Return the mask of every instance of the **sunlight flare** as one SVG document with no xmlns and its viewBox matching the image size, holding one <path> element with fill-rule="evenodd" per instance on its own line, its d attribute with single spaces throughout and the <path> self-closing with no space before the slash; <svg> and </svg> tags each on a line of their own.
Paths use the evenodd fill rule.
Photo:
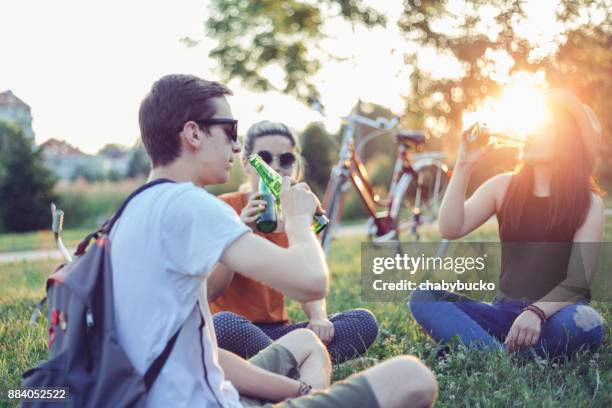
<svg viewBox="0 0 612 408">
<path fill-rule="evenodd" d="M 503 133 L 516 137 L 524 138 L 542 128 L 549 120 L 549 114 L 545 100 L 545 92 L 543 87 L 535 85 L 526 80 L 515 82 L 505 86 L 499 98 L 487 97 L 479 108 L 472 112 L 465 112 L 462 117 L 465 129 L 478 122 L 486 124 L 492 131 Z"/>
</svg>

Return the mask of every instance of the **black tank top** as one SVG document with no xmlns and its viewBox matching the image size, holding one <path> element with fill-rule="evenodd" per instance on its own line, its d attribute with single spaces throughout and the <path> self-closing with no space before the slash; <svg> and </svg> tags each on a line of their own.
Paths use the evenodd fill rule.
<svg viewBox="0 0 612 408">
<path fill-rule="evenodd" d="M 538 197 L 530 194 L 526 199 L 520 219 L 516 220 L 504 219 L 504 214 L 498 212 L 499 232 L 500 236 L 502 257 L 499 289 L 508 297 L 536 301 L 541 298 L 566 278 L 569 260 L 575 228 L 569 225 L 558 225 L 551 231 L 546 231 L 547 221 L 550 216 L 550 197 Z M 517 221 L 519 228 L 512 228 Z"/>
</svg>

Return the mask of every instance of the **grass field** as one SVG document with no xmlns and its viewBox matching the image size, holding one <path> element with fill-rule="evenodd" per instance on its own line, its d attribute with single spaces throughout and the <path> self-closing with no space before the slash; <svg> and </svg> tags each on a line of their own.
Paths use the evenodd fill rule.
<svg viewBox="0 0 612 408">
<path fill-rule="evenodd" d="M 380 326 L 380 335 L 366 355 L 382 360 L 400 354 L 414 354 L 424 360 L 437 375 L 440 389 L 438 407 L 468 406 L 473 407 L 591 407 L 612 407 L 612 357 L 610 341 L 611 330 L 608 325 L 605 345 L 596 353 L 581 355 L 571 361 L 561 364 L 541 360 L 529 361 L 508 354 L 486 354 L 461 350 L 443 361 L 436 360 L 434 354 L 437 345 L 419 330 L 403 303 L 362 303 L 360 299 L 360 237 L 344 237 L 333 243 L 330 259 L 330 266 L 332 283 L 327 304 L 330 313 L 357 307 L 366 307 L 376 315 Z M 35 327 L 28 327 L 32 306 L 43 294 L 45 276 L 52 270 L 57 261 L 35 261 L 0 265 L 0 390 L 17 387 L 20 380 L 20 373 L 46 357 L 46 320 L 41 318 Z M 467 237 L 473 240 L 495 240 L 495 226 L 485 226 Z M 338 380 L 351 374 L 356 367 L 336 367 L 333 379 Z M 0 237 L 1 250 L 8 246 L 7 242 L 12 242 L 13 248 L 32 240 L 32 235 L 22 241 Z M 609 304 L 594 304 L 607 321 L 611 322 L 612 310 Z M 305 318 L 296 303 L 288 302 L 290 316 L 294 319 Z M 612 230 L 607 227 L 606 240 L 612 242 Z M 10 406 L 7 401 L 0 401 L 0 406 Z M 435 235 L 431 234 L 427 237 L 435 240 Z"/>
<path fill-rule="evenodd" d="M 52 249 L 56 248 L 51 230 L 36 231 L 38 232 L 4 234 L 0 235 L 0 254 L 7 252 Z M 64 230 L 61 234 L 64 244 L 69 248 L 75 247 L 85 236 L 94 231 L 94 228 L 88 229 L 72 229 Z"/>
</svg>

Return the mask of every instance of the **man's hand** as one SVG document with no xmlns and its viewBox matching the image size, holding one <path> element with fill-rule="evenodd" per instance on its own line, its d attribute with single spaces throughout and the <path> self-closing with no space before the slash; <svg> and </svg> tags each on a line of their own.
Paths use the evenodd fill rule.
<svg viewBox="0 0 612 408">
<path fill-rule="evenodd" d="M 525 347 L 535 345 L 539 339 L 541 328 L 541 322 L 539 317 L 534 312 L 527 310 L 525 310 L 516 318 L 506 338 L 505 343 L 509 351 L 515 351 L 522 347 Z"/>
<path fill-rule="evenodd" d="M 318 200 L 305 183 L 298 183 L 292 186 L 291 185 L 291 179 L 288 177 L 283 177 L 281 192 L 281 204 L 285 221 L 304 217 L 310 225 L 311 220 L 317 206 Z"/>
<path fill-rule="evenodd" d="M 325 345 L 329 344 L 332 340 L 336 331 L 332 322 L 326 318 L 311 318 L 308 324 L 307 328 L 313 331 Z"/>
</svg>

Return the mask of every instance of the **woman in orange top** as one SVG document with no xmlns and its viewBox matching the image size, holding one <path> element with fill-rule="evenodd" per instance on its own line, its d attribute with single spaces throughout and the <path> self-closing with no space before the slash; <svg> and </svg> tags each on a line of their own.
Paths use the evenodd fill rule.
<svg viewBox="0 0 612 408">
<path fill-rule="evenodd" d="M 327 316 L 325 299 L 301 304 L 309 321 L 297 323 L 290 323 L 284 305 L 284 295 L 256 281 L 236 273 L 227 290 L 210 305 L 214 318 L 215 330 L 219 346 L 246 358 L 253 356 L 276 340 L 289 332 L 298 328 L 309 328 L 327 345 L 333 362 L 342 362 L 364 353 L 377 337 L 378 328 L 374 315 L 366 309 L 355 309 Z M 284 176 L 297 176 L 297 143 L 293 132 L 284 124 L 263 121 L 252 126 L 248 131 L 244 146 L 243 165 L 249 178 L 242 191 L 221 195 L 220 198 L 229 204 L 240 216 L 241 220 L 251 227 L 255 233 L 283 247 L 289 246 L 282 222 L 279 216 L 277 229 L 270 233 L 261 233 L 255 226 L 259 210 L 265 203 L 257 193 L 259 178 L 258 174 L 246 160 L 251 153 L 258 153 L 275 171 Z"/>
</svg>

